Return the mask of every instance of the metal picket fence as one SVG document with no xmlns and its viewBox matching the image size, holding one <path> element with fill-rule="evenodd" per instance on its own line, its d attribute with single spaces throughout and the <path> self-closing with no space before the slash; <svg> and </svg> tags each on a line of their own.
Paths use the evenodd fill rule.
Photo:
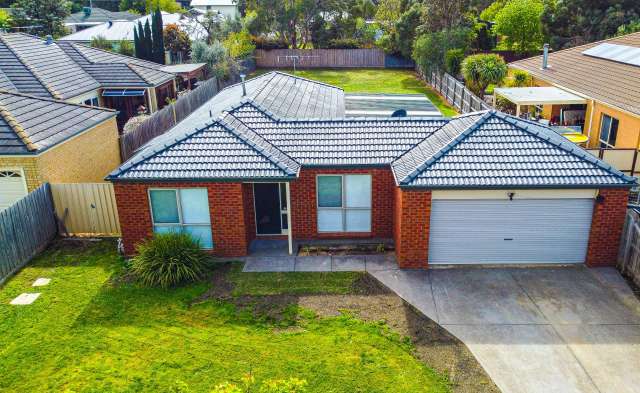
<svg viewBox="0 0 640 393">
<path fill-rule="evenodd" d="M 433 71 L 425 78 L 430 85 L 436 90 L 453 106 L 461 113 L 466 113 L 491 109 L 492 107 L 474 94 L 461 82 L 452 76 L 446 73 L 441 73 Z"/>
</svg>

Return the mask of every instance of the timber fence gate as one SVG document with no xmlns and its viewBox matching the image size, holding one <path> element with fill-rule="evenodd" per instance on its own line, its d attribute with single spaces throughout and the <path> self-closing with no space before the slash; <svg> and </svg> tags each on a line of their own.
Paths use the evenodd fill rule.
<svg viewBox="0 0 640 393">
<path fill-rule="evenodd" d="M 51 184 L 51 193 L 57 216 L 61 224 L 63 235 L 98 236 L 120 236 L 120 226 L 113 186 L 111 183 L 67 183 L 65 184 Z"/>
<path fill-rule="evenodd" d="M 452 76 L 446 73 L 439 73 L 434 71 L 430 73 L 428 77 L 425 78 L 429 84 L 443 96 L 448 102 L 462 113 L 466 113 L 492 109 L 491 105 L 488 104 L 478 97 L 472 92 L 461 82 Z"/>
<path fill-rule="evenodd" d="M 139 125 L 136 129 L 121 135 L 120 140 L 121 157 L 123 162 L 129 159 L 135 152 L 139 148 L 155 137 L 164 133 L 170 129 L 212 98 L 221 90 L 226 87 L 239 81 L 239 75 L 233 75 L 231 79 L 218 82 L 218 79 L 212 78 L 203 82 L 195 89 L 153 114 Z"/>
<path fill-rule="evenodd" d="M 618 261 L 618 268 L 623 274 L 631 278 L 636 285 L 640 286 L 640 213 L 635 209 L 632 208 L 627 210 L 626 218 Z"/>
<path fill-rule="evenodd" d="M 47 247 L 57 234 L 57 226 L 51 194 L 51 188 L 49 184 L 45 184 L 4 210 L 0 211 L 0 286 L 9 277 L 21 268 L 36 255 Z"/>
</svg>

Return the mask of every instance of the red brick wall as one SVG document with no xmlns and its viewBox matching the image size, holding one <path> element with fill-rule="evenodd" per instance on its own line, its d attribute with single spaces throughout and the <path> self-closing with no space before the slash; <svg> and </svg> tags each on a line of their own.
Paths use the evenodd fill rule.
<svg viewBox="0 0 640 393">
<path fill-rule="evenodd" d="M 624 224 L 628 200 L 629 189 L 603 189 L 599 191 L 599 196 L 603 199 L 600 202 L 596 201 L 594 208 L 591 229 L 587 251 L 586 264 L 591 267 L 600 266 L 615 266 Z"/>
<path fill-rule="evenodd" d="M 244 218 L 246 237 L 247 244 L 250 244 L 252 240 L 254 240 L 256 236 L 255 214 L 254 207 L 254 201 L 253 184 L 247 183 L 242 184 L 243 199 L 244 209 Z"/>
<path fill-rule="evenodd" d="M 248 246 L 247 231 L 245 223 L 245 206 L 243 185 L 239 183 L 213 183 L 177 182 L 175 183 L 115 183 L 114 187 L 120 221 L 122 236 L 126 254 L 131 255 L 135 253 L 135 245 L 144 239 L 152 235 L 152 224 L 147 191 L 150 188 L 207 188 L 214 246 L 213 254 L 221 256 L 239 256 L 246 255 Z"/>
<path fill-rule="evenodd" d="M 302 168 L 298 180 L 292 181 L 290 186 L 292 210 L 292 226 L 294 239 L 343 238 L 391 238 L 393 234 L 393 191 L 395 187 L 394 179 L 390 168 L 334 169 L 306 169 Z M 330 233 L 318 233 L 317 226 L 316 176 L 323 174 L 370 174 L 372 178 L 372 213 L 371 232 L 363 233 L 348 232 Z"/>
<path fill-rule="evenodd" d="M 426 268 L 428 265 L 428 255 L 429 233 L 431 206 L 431 191 L 427 190 L 409 190 L 396 187 L 394 193 L 394 219 L 393 234 L 398 264 L 401 268 Z"/>
</svg>

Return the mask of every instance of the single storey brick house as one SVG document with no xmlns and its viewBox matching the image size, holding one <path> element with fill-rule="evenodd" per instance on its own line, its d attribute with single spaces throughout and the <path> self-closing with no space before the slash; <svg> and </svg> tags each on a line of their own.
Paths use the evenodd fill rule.
<svg viewBox="0 0 640 393">
<path fill-rule="evenodd" d="M 474 113 L 453 118 L 297 119 L 284 116 L 292 107 L 309 105 L 303 96 L 293 100 L 279 88 L 280 99 L 258 103 L 251 97 L 224 112 L 219 118 L 196 130 L 160 137 L 109 176 L 115 188 L 125 253 L 135 253 L 135 244 L 157 232 L 180 230 L 191 233 L 215 255 L 229 257 L 248 255 L 250 242 L 260 238 L 285 238 L 292 242 L 322 239 L 393 239 L 398 265 L 405 268 L 424 268 L 431 264 L 516 263 L 586 263 L 591 266 L 614 264 L 625 215 L 628 192 L 636 181 L 604 163 L 546 127 L 493 111 Z M 291 90 L 308 88 L 301 80 Z M 314 107 L 323 103 L 316 93 Z"/>
</svg>

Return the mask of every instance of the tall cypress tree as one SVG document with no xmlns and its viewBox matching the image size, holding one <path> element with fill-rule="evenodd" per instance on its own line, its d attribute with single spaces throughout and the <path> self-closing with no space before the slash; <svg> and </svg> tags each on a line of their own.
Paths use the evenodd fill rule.
<svg viewBox="0 0 640 393">
<path fill-rule="evenodd" d="M 144 37 L 143 44 L 145 47 L 145 59 L 151 61 L 153 61 L 153 47 L 151 27 L 150 26 L 149 19 L 147 19 L 147 20 L 144 27 Z"/>
<path fill-rule="evenodd" d="M 136 29 L 138 37 L 138 44 L 136 47 L 136 56 L 141 59 L 148 59 L 148 53 L 150 49 L 147 45 L 147 42 L 144 29 L 141 21 L 138 21 L 138 25 Z"/>
<path fill-rule="evenodd" d="M 153 59 L 156 63 L 163 64 L 165 63 L 164 54 L 163 26 L 162 15 L 159 7 L 157 7 L 153 14 L 152 36 L 153 46 Z"/>
<path fill-rule="evenodd" d="M 140 43 L 137 26 L 134 26 L 134 55 L 139 58 L 140 56 Z"/>
</svg>

